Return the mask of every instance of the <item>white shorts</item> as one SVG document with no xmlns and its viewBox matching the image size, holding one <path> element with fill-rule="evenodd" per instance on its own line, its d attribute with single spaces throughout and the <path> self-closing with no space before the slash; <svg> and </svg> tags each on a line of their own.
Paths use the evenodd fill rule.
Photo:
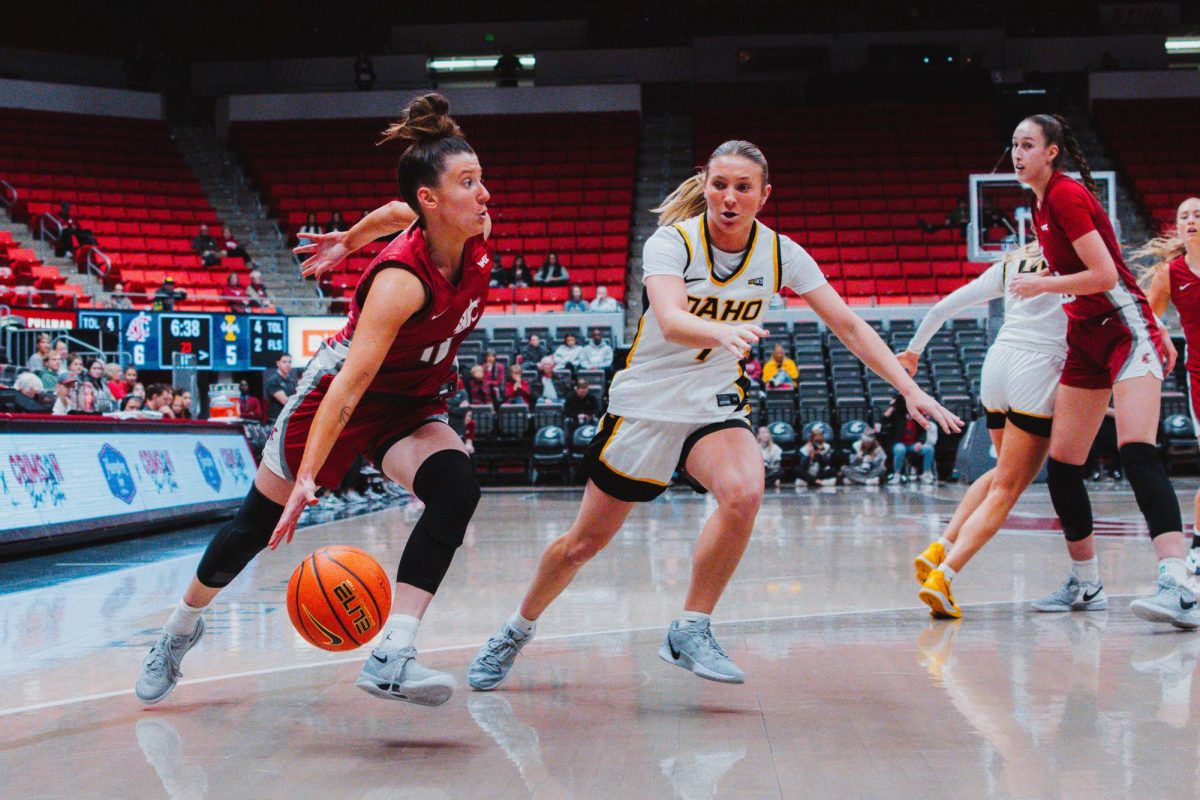
<svg viewBox="0 0 1200 800">
<path fill-rule="evenodd" d="M 585 456 L 585 472 L 595 485 L 611 497 L 629 502 L 644 502 L 654 499 L 665 491 L 677 469 L 682 469 L 694 444 L 708 434 L 728 428 L 752 429 L 744 414 L 719 422 L 695 423 L 635 419 L 605 414 Z M 690 484 L 700 492 L 704 488 L 689 479 Z"/>
<path fill-rule="evenodd" d="M 1056 395 L 1065 359 L 1059 356 L 1019 349 L 1003 344 L 995 344 L 989 349 L 982 368 L 980 399 L 988 414 L 988 428 L 1001 428 L 1007 419 L 1018 427 L 1036 435 L 1048 437 L 1055 404 Z"/>
</svg>

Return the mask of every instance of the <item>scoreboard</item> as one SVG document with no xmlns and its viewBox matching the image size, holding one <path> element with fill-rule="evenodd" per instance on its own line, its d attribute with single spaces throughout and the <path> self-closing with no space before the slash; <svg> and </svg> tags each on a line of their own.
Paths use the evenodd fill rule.
<svg viewBox="0 0 1200 800">
<path fill-rule="evenodd" d="M 170 369 L 175 365 L 176 354 L 191 357 L 196 368 L 206 370 L 240 371 L 271 368 L 287 347 L 287 322 L 284 316 L 103 310 L 79 312 L 77 327 L 98 334 L 102 350 L 127 352 L 131 366 L 147 369 Z"/>
</svg>

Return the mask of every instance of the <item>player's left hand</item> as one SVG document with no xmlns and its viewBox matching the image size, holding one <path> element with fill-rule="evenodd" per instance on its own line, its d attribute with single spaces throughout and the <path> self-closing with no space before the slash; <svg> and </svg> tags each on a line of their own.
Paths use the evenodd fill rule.
<svg viewBox="0 0 1200 800">
<path fill-rule="evenodd" d="M 946 433 L 957 433 L 962 431 L 963 421 L 944 407 L 923 391 L 918 388 L 905 397 L 908 412 L 921 427 L 927 430 L 935 423 Z"/>
<path fill-rule="evenodd" d="M 297 255 L 311 254 L 301 265 L 303 277 L 318 277 L 334 268 L 353 252 L 346 244 L 348 231 L 339 231 L 321 234 L 304 234 L 305 238 L 313 241 L 293 248 L 293 253 Z"/>
<path fill-rule="evenodd" d="M 1026 274 L 1019 274 L 1012 277 L 1009 282 L 1009 288 L 1016 297 L 1023 299 L 1031 298 L 1045 293 L 1044 280 L 1042 276 Z"/>
<path fill-rule="evenodd" d="M 1166 362 L 1164 366 L 1164 376 L 1168 375 L 1173 372 L 1178 356 L 1177 350 L 1165 325 L 1160 325 L 1160 331 L 1166 356 Z"/>
<path fill-rule="evenodd" d="M 286 504 L 281 518 L 274 530 L 267 546 L 273 550 L 281 543 L 291 543 L 298 521 L 305 508 L 317 504 L 315 481 L 311 478 L 300 477 L 296 481 Z"/>
</svg>

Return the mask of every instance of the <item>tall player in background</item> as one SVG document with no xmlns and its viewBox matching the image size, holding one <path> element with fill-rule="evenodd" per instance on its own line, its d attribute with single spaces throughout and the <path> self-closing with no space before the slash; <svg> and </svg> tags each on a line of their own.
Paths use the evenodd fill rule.
<svg viewBox="0 0 1200 800">
<path fill-rule="evenodd" d="M 1175 235 L 1156 238 L 1131 254 L 1135 258 L 1152 258 L 1153 262 L 1143 275 L 1143 284 L 1148 285 L 1147 296 L 1153 312 L 1161 318 L 1170 304 L 1175 304 L 1186 341 L 1186 363 L 1189 379 L 1189 395 L 1194 425 L 1200 430 L 1200 198 L 1192 197 L 1187 199 L 1177 208 Z M 1200 530 L 1196 526 L 1200 518 L 1200 489 L 1195 496 L 1192 547 L 1187 560 L 1188 573 L 1193 576 L 1200 574 Z"/>
<path fill-rule="evenodd" d="M 905 350 L 897 356 L 910 374 L 914 374 L 925 346 L 945 322 L 964 309 L 1003 297 L 1005 306 L 1004 322 L 989 350 L 982 369 L 980 400 L 986 411 L 986 424 L 997 455 L 997 464 L 969 487 L 941 538 L 929 545 L 915 560 L 917 579 L 922 585 L 918 595 L 936 617 L 961 618 L 961 611 L 952 597 L 951 584 L 959 570 L 995 535 L 1022 494 L 1033 481 L 1048 455 L 1057 388 L 1066 356 L 1066 319 L 1059 296 L 1045 293 L 1028 299 L 1015 297 L 1008 289 L 1016 275 L 1039 274 L 1047 267 L 1036 244 L 1009 254 L 971 282 L 942 299 L 926 315 Z"/>
<path fill-rule="evenodd" d="M 786 285 L 798 293 L 854 353 L 902 393 L 914 418 L 927 427 L 927 417 L 956 432 L 961 422 L 917 387 L 873 329 L 854 314 L 828 284 L 813 259 L 798 245 L 755 220 L 770 194 L 767 161 L 757 146 L 745 141 L 727 141 L 714 151 L 703 170 L 683 183 L 658 210 L 660 227 L 645 243 L 644 267 L 647 304 L 625 366 L 612 380 L 608 410 L 586 456 L 590 476 L 576 520 L 568 532 L 546 547 L 532 583 L 519 607 L 477 654 L 468 672 L 469 685 L 482 691 L 497 688 L 506 678 L 520 649 L 533 638 L 537 619 L 573 579 L 578 570 L 612 540 L 635 505 L 660 496 L 678 467 L 693 485 L 713 493 L 718 506 L 704 526 L 694 553 L 691 581 L 681 614 L 672 622 L 658 653 L 662 659 L 710 680 L 742 684 L 745 675 L 716 642 L 709 618 L 747 547 L 764 489 L 764 467 L 757 441 L 747 418 L 747 381 L 738 362 L 767 332 L 759 325 L 772 296 Z"/>
<path fill-rule="evenodd" d="M 418 625 L 452 560 L 481 494 L 463 443 L 445 421 L 446 398 L 457 389 L 455 353 L 484 310 L 492 257 L 486 243 L 490 222 L 479 160 L 450 116 L 445 98 L 432 93 L 415 99 L 383 136 L 406 144 L 398 166 L 399 190 L 407 205 L 396 203 L 372 213 L 347 234 L 320 241 L 305 250 L 323 250 L 309 267 L 326 265 L 381 234 L 394 232 L 413 218 L 417 221 L 385 248 L 362 275 L 355 290 L 346 327 L 322 344 L 273 428 L 251 491 L 234 519 L 221 528 L 202 557 L 195 576 L 143 664 L 135 687 L 138 698 L 149 704 L 161 701 L 177 684 L 182 658 L 204 633 L 203 611 L 264 547 L 291 541 L 300 513 L 316 501 L 317 487 L 335 488 L 356 456 L 364 453 L 391 479 L 410 488 L 426 507 L 409 538 L 399 564 L 392 611 L 380 643 L 367 659 L 355 685 L 376 696 L 436 706 L 450 697 L 456 682 L 451 676 L 419 665 L 413 645 Z"/>
<path fill-rule="evenodd" d="M 1133 601 L 1130 608 L 1141 618 L 1187 629 L 1200 628 L 1200 611 L 1187 584 L 1187 550 L 1177 498 L 1156 450 L 1162 378 L 1174 363 L 1174 350 L 1122 257 L 1113 226 L 1096 197 L 1097 188 L 1068 123 L 1061 116 L 1035 115 L 1020 122 L 1012 136 L 1012 157 L 1018 180 L 1035 193 L 1034 219 L 1036 235 L 1052 274 L 1017 275 L 1010 283 L 1015 297 L 1030 298 L 1049 293 L 1065 296 L 1067 356 L 1059 387 L 1048 464 L 1048 489 L 1061 523 L 1073 565 L 1062 589 L 1034 603 L 1035 610 L 1048 612 L 1096 609 L 1107 603 L 1100 579 L 1090 501 L 1084 481 L 1084 464 L 1112 397 L 1115 406 L 1118 441 L 1123 466 L 1149 530 L 1159 562 L 1156 594 Z M 1085 181 L 1074 181 L 1059 169 L 1068 152 Z"/>
</svg>

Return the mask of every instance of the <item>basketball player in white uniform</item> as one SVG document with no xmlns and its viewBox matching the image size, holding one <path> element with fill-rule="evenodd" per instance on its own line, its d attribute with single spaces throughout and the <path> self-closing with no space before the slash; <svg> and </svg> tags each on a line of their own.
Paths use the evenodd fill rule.
<svg viewBox="0 0 1200 800">
<path fill-rule="evenodd" d="M 989 350 L 982 369 L 980 399 L 986 411 L 986 423 L 998 458 L 996 466 L 976 480 L 965 494 L 942 537 L 929 545 L 915 560 L 920 599 L 930 606 L 933 617 L 960 618 L 961 612 L 949 590 L 953 577 L 1000 528 L 1021 494 L 1035 478 L 1047 456 L 1056 394 L 1066 355 L 1066 319 L 1061 296 L 1049 293 L 1023 299 L 1006 290 L 1013 275 L 1043 272 L 1048 267 L 1035 243 L 993 264 L 982 275 L 941 300 L 928 313 L 899 359 L 914 374 L 920 355 L 934 334 L 948 319 L 969 307 L 1004 298 L 1004 322 Z M 1089 602 L 1093 608 L 1105 608 L 1107 602 L 1102 588 Z M 1034 603 L 1039 610 L 1060 610 L 1041 606 L 1052 598 Z"/>
<path fill-rule="evenodd" d="M 590 476 L 579 513 L 570 531 L 547 546 L 534 579 L 518 609 L 477 654 L 468 672 L 468 682 L 478 690 L 493 690 L 505 680 L 519 650 L 534 636 L 535 621 L 572 580 L 576 572 L 615 536 L 635 503 L 652 500 L 664 491 L 677 467 L 682 468 L 692 484 L 713 493 L 718 506 L 704 527 L 694 554 L 691 585 L 680 616 L 673 622 L 659 651 L 660 658 L 710 680 L 742 684 L 745 676 L 714 639 L 709 618 L 747 545 L 764 489 L 764 468 L 758 444 L 747 420 L 746 381 L 737 362 L 767 332 L 758 325 L 773 294 L 783 285 L 795 289 L 857 356 L 904 393 L 914 417 L 927 426 L 927 416 L 951 431 L 961 423 L 916 386 L 875 332 L 848 309 L 803 249 L 755 220 L 770 193 L 766 160 L 756 146 L 735 140 L 719 146 L 703 170 L 680 186 L 659 209 L 661 228 L 646 242 L 644 264 L 648 305 L 625 366 L 611 384 L 609 408 L 586 455 Z"/>
</svg>

